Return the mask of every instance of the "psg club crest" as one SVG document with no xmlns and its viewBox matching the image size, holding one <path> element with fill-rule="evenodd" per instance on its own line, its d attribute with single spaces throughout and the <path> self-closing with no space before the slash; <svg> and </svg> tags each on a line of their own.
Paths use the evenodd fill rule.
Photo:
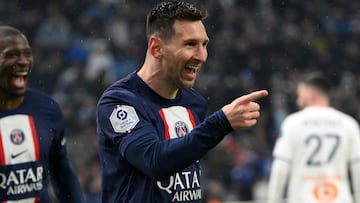
<svg viewBox="0 0 360 203">
<path fill-rule="evenodd" d="M 181 121 L 177 121 L 175 124 L 175 130 L 176 134 L 178 137 L 185 136 L 189 131 L 187 126 L 185 122 Z"/>
<path fill-rule="evenodd" d="M 10 135 L 10 139 L 13 144 L 18 145 L 22 144 L 23 143 L 25 139 L 25 135 L 23 131 L 19 129 L 15 129 L 11 131 Z"/>
</svg>

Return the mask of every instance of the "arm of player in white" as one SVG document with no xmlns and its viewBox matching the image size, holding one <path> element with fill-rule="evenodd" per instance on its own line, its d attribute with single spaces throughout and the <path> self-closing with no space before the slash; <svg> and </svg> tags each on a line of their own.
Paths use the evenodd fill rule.
<svg viewBox="0 0 360 203">
<path fill-rule="evenodd" d="M 272 166 L 269 184 L 268 195 L 268 199 L 267 203 L 278 203 L 282 201 L 284 195 L 286 183 L 287 183 L 290 170 L 290 167 L 289 163 L 283 160 L 279 159 L 274 159 Z"/>
<path fill-rule="evenodd" d="M 353 194 L 356 203 L 360 202 L 360 160 L 356 160 L 358 161 L 353 161 L 351 164 L 351 171 L 352 183 L 353 187 L 354 195 Z"/>
</svg>

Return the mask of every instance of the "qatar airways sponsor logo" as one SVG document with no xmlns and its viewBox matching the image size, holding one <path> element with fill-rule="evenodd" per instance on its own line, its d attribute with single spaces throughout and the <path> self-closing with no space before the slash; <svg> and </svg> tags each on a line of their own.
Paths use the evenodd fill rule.
<svg viewBox="0 0 360 203">
<path fill-rule="evenodd" d="M 200 172 L 194 171 L 183 171 L 169 177 L 170 178 L 166 181 L 157 181 L 157 185 L 160 189 L 165 191 L 170 195 L 172 196 L 172 202 L 178 202 L 195 200 L 199 200 L 201 199 L 200 176 Z"/>
<path fill-rule="evenodd" d="M 42 190 L 43 186 L 42 184 L 43 176 L 43 166 L 39 166 L 35 168 L 31 168 L 11 170 L 8 172 L 0 172 L 0 191 L 1 193 L 6 192 L 7 196 L 24 194 L 36 192 Z"/>
</svg>

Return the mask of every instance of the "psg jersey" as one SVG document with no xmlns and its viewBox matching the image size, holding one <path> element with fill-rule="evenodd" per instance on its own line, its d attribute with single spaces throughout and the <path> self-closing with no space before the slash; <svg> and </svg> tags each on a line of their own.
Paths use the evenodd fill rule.
<svg viewBox="0 0 360 203">
<path fill-rule="evenodd" d="M 48 174 L 55 174 L 59 169 L 69 167 L 63 160 L 66 153 L 63 138 L 64 128 L 62 115 L 59 107 L 57 103 L 49 97 L 32 89 L 28 89 L 25 94 L 24 100 L 22 104 L 14 110 L 0 110 L 0 202 L 18 202 L 20 199 L 22 203 L 51 202 L 48 193 Z M 66 173 L 56 175 L 61 176 L 63 183 L 69 181 L 69 185 L 77 186 L 73 181 L 74 177 Z M 69 190 L 74 188 L 69 186 Z M 58 177 L 52 177 L 56 180 Z M 59 194 L 64 196 L 66 194 Z"/>
<path fill-rule="evenodd" d="M 135 72 L 118 81 L 106 90 L 99 100 L 97 114 L 99 151 L 102 167 L 102 194 L 103 202 L 131 203 L 140 202 L 144 203 L 149 202 L 201 202 L 201 189 L 200 179 L 201 171 L 199 160 L 206 152 L 220 142 L 225 134 L 232 130 L 222 111 L 217 112 L 203 123 L 207 109 L 207 102 L 200 94 L 193 89 L 180 89 L 175 99 L 166 99 L 154 92 Z"/>
</svg>

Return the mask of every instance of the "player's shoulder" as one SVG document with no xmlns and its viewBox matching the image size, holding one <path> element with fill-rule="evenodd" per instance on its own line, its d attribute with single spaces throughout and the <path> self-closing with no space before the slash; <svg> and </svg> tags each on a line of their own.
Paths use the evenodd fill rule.
<svg viewBox="0 0 360 203">
<path fill-rule="evenodd" d="M 282 123 L 283 126 L 291 125 L 296 124 L 301 120 L 303 119 L 304 115 L 304 114 L 303 110 L 302 110 L 295 112 L 291 113 L 285 117 Z"/>
<path fill-rule="evenodd" d="M 355 120 L 351 115 L 350 115 L 346 113 L 335 108 L 330 108 L 333 112 L 333 113 L 338 115 L 339 116 L 340 116 L 345 119 L 352 120 L 356 121 Z"/>
<path fill-rule="evenodd" d="M 27 112 L 29 112 L 34 115 L 38 115 L 44 118 L 54 121 L 61 121 L 62 119 L 62 113 L 61 108 L 59 104 L 53 97 L 46 93 L 37 89 L 32 88 L 28 88 L 26 92 L 25 93 L 25 99 L 21 109 L 23 109 Z"/>
<path fill-rule="evenodd" d="M 135 73 L 130 73 L 129 75 L 115 82 L 106 89 L 101 96 L 99 100 L 99 103 L 109 100 L 115 99 L 118 100 L 128 100 L 128 99 L 136 101 L 137 100 L 136 91 L 139 87 L 139 85 Z"/>
<path fill-rule="evenodd" d="M 354 126 L 358 126 L 359 125 L 356 119 L 349 114 L 346 113 L 337 109 L 333 108 L 332 109 L 337 118 L 345 124 Z"/>
<path fill-rule="evenodd" d="M 29 100 L 34 105 L 38 104 L 39 105 L 43 107 L 50 106 L 54 106 L 58 107 L 59 105 L 58 103 L 53 97 L 46 93 L 42 91 L 32 88 L 28 88 L 26 92 L 25 93 L 25 99 Z"/>
<path fill-rule="evenodd" d="M 285 118 L 283 122 L 283 126 L 290 127 L 288 126 L 293 127 L 296 125 L 301 125 L 302 121 L 306 121 L 310 119 L 322 119 L 320 120 L 326 119 L 330 119 L 334 120 L 335 119 L 337 123 L 342 125 L 351 127 L 350 126 L 354 127 L 358 126 L 358 123 L 352 116 L 332 107 L 323 108 L 313 107 L 307 107 L 301 110 L 290 114 Z"/>
<path fill-rule="evenodd" d="M 310 115 L 309 116 L 309 111 L 307 111 L 304 109 L 288 114 L 283 120 L 281 125 L 282 131 L 289 130 L 294 130 L 296 131 L 301 129 L 304 121 L 306 121 L 309 117 L 313 117 Z"/>
</svg>

